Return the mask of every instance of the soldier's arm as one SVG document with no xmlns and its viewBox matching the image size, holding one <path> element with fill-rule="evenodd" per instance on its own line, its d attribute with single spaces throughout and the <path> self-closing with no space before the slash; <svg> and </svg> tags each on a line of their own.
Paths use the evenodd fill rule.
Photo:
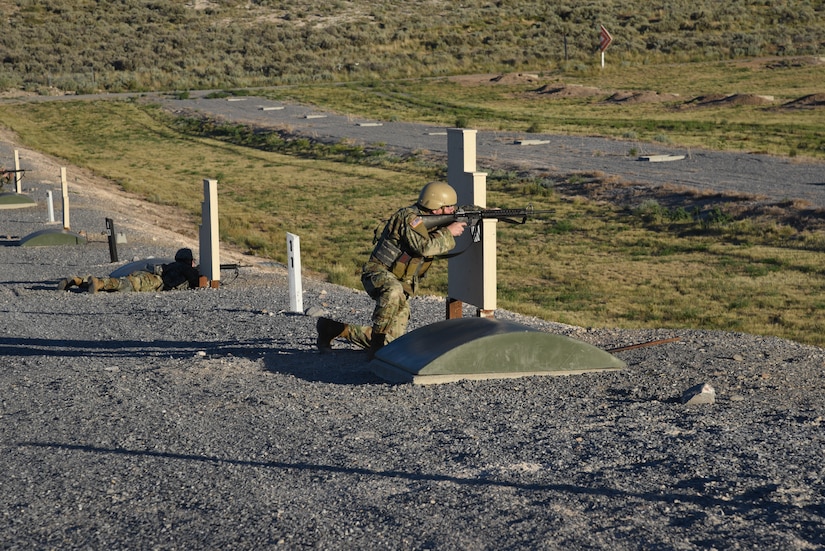
<svg viewBox="0 0 825 551">
<path fill-rule="evenodd" d="M 406 223 L 403 229 L 403 236 L 406 241 L 410 251 L 423 257 L 432 257 L 447 253 L 455 247 L 455 239 L 450 231 L 447 227 L 441 227 L 430 233 L 425 227 L 422 219 L 416 215 L 412 215 L 407 218 Z"/>
</svg>

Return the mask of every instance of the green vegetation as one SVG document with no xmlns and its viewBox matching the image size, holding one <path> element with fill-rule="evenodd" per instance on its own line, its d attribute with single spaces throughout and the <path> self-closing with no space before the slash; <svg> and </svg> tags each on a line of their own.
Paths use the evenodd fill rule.
<svg viewBox="0 0 825 551">
<path fill-rule="evenodd" d="M 598 64 L 598 24 L 604 24 L 615 38 L 607 53 L 611 64 L 627 66 L 719 60 L 761 56 L 819 56 L 825 39 L 825 8 L 820 0 L 769 1 L 765 0 L 682 0 L 653 4 L 641 0 L 566 2 L 468 0 L 460 3 L 444 0 L 341 1 L 307 0 L 298 3 L 279 0 L 151 0 L 0 0 L 4 23 L 0 39 L 0 91 L 11 87 L 47 93 L 51 88 L 80 92 L 208 89 L 359 80 L 379 80 L 470 73 L 525 71 L 586 71 Z"/>
<path fill-rule="evenodd" d="M 511 172 L 491 171 L 488 180 L 490 206 L 522 206 L 531 201 L 537 209 L 555 209 L 554 220 L 530 222 L 523 226 L 501 226 L 499 233 L 499 307 L 556 321 L 585 326 L 723 329 L 784 337 L 825 346 L 825 280 L 822 268 L 825 234 L 822 230 L 796 229 L 769 219 L 734 216 L 716 205 L 707 209 L 666 208 L 651 199 L 632 211 L 580 199 L 571 200 L 553 191 L 554 183 L 598 180 L 598 175 L 526 177 Z M 0 121 L 18 133 L 28 146 L 59 156 L 117 182 L 127 190 L 158 203 L 174 205 L 195 216 L 200 210 L 202 177 L 218 177 L 221 206 L 221 238 L 262 257 L 285 262 L 285 231 L 301 234 L 304 267 L 337 283 L 359 288 L 358 270 L 370 250 L 373 228 L 398 206 L 411 203 L 424 180 L 443 175 L 444 167 L 431 165 L 424 156 L 398 157 L 345 144 L 325 145 L 213 121 L 171 118 L 156 108 L 136 101 L 25 103 L 0 107 Z M 425 293 L 446 293 L 446 263 L 439 263 L 427 279 Z"/>
</svg>

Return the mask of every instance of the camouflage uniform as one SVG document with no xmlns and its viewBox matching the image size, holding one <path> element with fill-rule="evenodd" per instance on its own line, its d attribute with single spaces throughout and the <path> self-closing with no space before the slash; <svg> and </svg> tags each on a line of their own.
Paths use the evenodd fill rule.
<svg viewBox="0 0 825 551">
<path fill-rule="evenodd" d="M 436 256 L 445 254 L 455 247 L 455 239 L 447 228 L 435 228 L 429 232 L 425 227 L 421 215 L 430 213 L 416 205 L 399 209 L 387 222 L 368 261 L 363 267 L 361 279 L 365 290 L 377 302 L 372 317 L 372 326 L 348 325 L 348 340 L 364 348 L 369 348 L 373 332 L 384 334 L 386 343 L 405 334 L 410 315 L 409 297 L 415 295 L 420 279 L 424 277 Z"/>
<path fill-rule="evenodd" d="M 199 287 L 200 272 L 192 266 L 192 260 L 186 262 L 176 261 L 156 268 L 157 273 L 145 271 L 135 271 L 124 277 L 116 278 L 109 277 L 99 278 L 88 276 L 81 278 L 76 276 L 62 281 L 58 288 L 60 290 L 66 290 L 71 287 L 78 286 L 93 292 L 103 291 L 108 292 L 150 292 L 183 289 L 193 289 Z"/>
<path fill-rule="evenodd" d="M 118 278 L 98 278 L 103 285 L 100 291 L 115 292 L 130 292 L 134 291 L 139 292 L 150 292 L 162 290 L 163 284 L 161 276 L 145 271 L 136 271 L 124 277 Z"/>
</svg>

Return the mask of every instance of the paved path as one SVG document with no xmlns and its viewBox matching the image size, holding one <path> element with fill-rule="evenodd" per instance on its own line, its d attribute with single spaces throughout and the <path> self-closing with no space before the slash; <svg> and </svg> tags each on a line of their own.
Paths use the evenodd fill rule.
<svg viewBox="0 0 825 551">
<path fill-rule="evenodd" d="M 825 209 L 825 163 L 745 153 L 729 153 L 705 150 L 689 150 L 665 145 L 587 137 L 479 131 L 477 137 L 478 170 L 487 171 L 492 167 L 515 166 L 563 174 L 598 171 L 632 182 L 651 185 L 673 184 L 704 190 L 761 195 L 773 200 L 800 199 Z M 165 106 L 175 109 L 191 109 L 222 117 L 230 121 L 289 127 L 295 132 L 334 142 L 347 138 L 363 144 L 376 143 L 411 151 L 420 150 L 447 154 L 446 128 L 420 124 L 369 120 L 317 111 L 308 106 L 282 103 L 254 97 L 223 99 L 192 98 L 186 100 L 160 99 Z M 683 160 L 668 162 L 649 162 L 637 160 L 639 155 L 685 155 Z M 517 145 L 516 140 L 547 141 L 540 145 Z M 638 155 L 629 156 L 631 148 L 638 149 Z"/>
</svg>

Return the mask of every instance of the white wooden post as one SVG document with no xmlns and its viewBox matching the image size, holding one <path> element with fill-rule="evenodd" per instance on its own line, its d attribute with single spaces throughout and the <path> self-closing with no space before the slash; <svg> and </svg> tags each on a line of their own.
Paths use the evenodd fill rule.
<svg viewBox="0 0 825 551">
<path fill-rule="evenodd" d="M 290 312 L 303 313 L 303 307 L 300 247 L 300 240 L 299 236 L 291 233 L 287 233 L 288 265 L 288 282 L 290 302 Z"/>
<path fill-rule="evenodd" d="M 447 318 L 460 317 L 461 301 L 478 306 L 477 314 L 481 317 L 491 317 L 496 307 L 496 220 L 484 220 L 480 222 L 481 242 L 473 243 L 471 232 L 467 231 L 457 239 L 456 251 L 467 250 L 461 254 L 448 260 L 448 291 Z M 482 208 L 486 207 L 486 173 L 476 172 L 476 139 L 477 131 L 465 129 L 448 129 L 448 182 L 457 192 L 459 205 L 474 205 Z"/>
<path fill-rule="evenodd" d="M 61 167 L 60 174 L 62 193 L 62 202 L 63 224 L 64 230 L 70 230 L 70 211 L 67 182 L 66 171 L 66 167 Z"/>
<path fill-rule="evenodd" d="M 17 194 L 22 194 L 22 173 L 20 170 L 19 151 L 14 149 L 14 168 L 16 172 L 14 173 L 15 177 L 15 189 Z"/>
<path fill-rule="evenodd" d="M 200 262 L 199 269 L 202 277 L 205 277 L 211 287 L 216 288 L 220 287 L 220 263 L 219 240 L 219 224 L 218 211 L 217 180 L 211 179 L 204 179 L 204 200 L 202 204 L 202 221 L 199 231 Z"/>
</svg>

